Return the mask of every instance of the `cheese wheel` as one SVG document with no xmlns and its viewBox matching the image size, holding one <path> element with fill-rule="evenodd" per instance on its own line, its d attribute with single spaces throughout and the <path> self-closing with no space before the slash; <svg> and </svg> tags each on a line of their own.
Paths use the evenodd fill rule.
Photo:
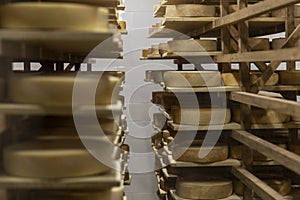
<svg viewBox="0 0 300 200">
<path fill-rule="evenodd" d="M 281 84 L 286 85 L 300 85 L 300 71 L 281 71 L 280 73 L 279 71 L 280 82 Z"/>
<path fill-rule="evenodd" d="M 206 177 L 202 177 L 204 178 L 184 178 L 186 179 L 181 178 L 177 179 L 176 186 L 176 192 L 178 196 L 182 198 L 193 199 L 206 200 L 215 199 L 219 199 L 228 197 L 232 195 L 233 188 L 232 181 L 228 179 L 222 178 Z"/>
<path fill-rule="evenodd" d="M 147 58 L 149 53 L 149 49 L 143 49 L 142 52 L 142 56 L 143 58 Z"/>
<path fill-rule="evenodd" d="M 227 86 L 239 86 L 240 80 L 240 76 L 239 72 L 234 72 L 232 73 L 222 73 L 222 77 L 224 85 Z M 277 73 L 273 73 L 269 80 L 267 81 L 265 85 L 269 86 L 272 85 L 277 85 L 279 81 L 279 75 Z M 251 80 L 251 82 L 253 82 L 258 79 L 261 75 L 263 73 L 257 72 L 251 72 L 250 76 Z"/>
<path fill-rule="evenodd" d="M 2 28 L 19 29 L 43 29 L 47 30 L 51 29 L 55 30 L 59 29 L 61 30 L 84 31 L 100 31 L 107 30 L 108 16 L 108 9 L 98 7 L 79 4 L 71 3 L 30 2 L 26 2 L 24 3 L 14 3 L 8 4 L 1 6 L 0 11 L 1 15 L 0 20 L 1 26 Z"/>
<path fill-rule="evenodd" d="M 163 82 L 163 74 L 167 71 L 169 70 L 147 70 L 146 73 L 146 80 L 156 83 L 160 83 Z"/>
<path fill-rule="evenodd" d="M 123 196 L 124 190 L 122 187 L 114 187 L 108 190 L 93 192 L 83 192 L 73 191 L 75 192 L 70 191 L 64 192 L 66 191 L 51 191 L 31 192 L 30 199 L 31 200 L 59 200 L 123 200 Z"/>
<path fill-rule="evenodd" d="M 214 87 L 221 86 L 222 84 L 221 75 L 219 72 L 215 71 L 169 71 L 164 73 L 164 82 L 167 87 Z"/>
<path fill-rule="evenodd" d="M 153 45 L 152 44 L 149 52 L 149 54 L 154 55 L 160 55 L 159 52 L 159 45 L 157 44 Z"/>
<path fill-rule="evenodd" d="M 117 103 L 119 90 L 120 90 L 121 79 L 114 73 L 109 72 L 99 73 L 85 73 L 81 76 L 76 78 L 77 73 L 73 72 L 51 73 L 43 73 L 35 72 L 33 73 L 14 73 L 10 78 L 9 83 L 9 96 L 12 101 L 17 103 L 38 104 L 51 107 L 56 106 L 62 106 L 71 107 L 72 105 L 73 87 L 76 80 L 82 88 L 89 88 L 93 84 L 97 83 L 97 90 L 95 96 L 95 105 L 113 104 Z M 76 100 L 77 105 L 86 105 L 85 99 L 83 97 L 82 100 Z M 95 82 L 101 74 L 102 74 L 99 82 Z"/>
<path fill-rule="evenodd" d="M 168 43 L 160 43 L 159 46 L 159 52 L 161 55 L 169 51 L 169 47 Z"/>
<path fill-rule="evenodd" d="M 188 4 L 179 4 L 177 5 L 168 5 L 167 4 L 165 17 L 214 17 L 216 14 L 216 8 L 215 6 L 207 5 Z"/>
<path fill-rule="evenodd" d="M 168 41 L 168 43 L 169 51 L 174 52 L 202 52 L 217 51 L 217 41 L 215 40 L 205 40 L 201 39 L 203 40 L 176 40 Z"/>
<path fill-rule="evenodd" d="M 288 195 L 291 191 L 291 181 L 290 179 L 278 178 L 276 179 L 262 179 L 263 183 L 264 182 L 276 191 L 283 196 Z M 238 180 L 234 180 L 234 191 L 237 195 L 242 196 L 243 194 L 243 183 Z"/>
<path fill-rule="evenodd" d="M 254 107 L 252 107 L 252 111 L 250 119 L 252 124 L 275 124 L 286 123 L 290 121 L 290 116 L 283 114 L 277 112 L 272 110 L 266 110 Z M 241 121 L 240 114 L 240 110 L 239 108 L 234 106 L 232 110 L 232 116 L 233 121 L 240 123 Z"/>
<path fill-rule="evenodd" d="M 18 143 L 4 148 L 3 159 L 4 170 L 9 174 L 17 176 L 37 178 L 58 178 L 77 177 L 109 172 L 110 168 L 98 161 L 85 149 L 80 140 L 34 140 L 36 141 Z M 98 140 L 96 144 L 101 144 L 103 148 L 108 148 L 108 144 L 106 142 Z"/>
<path fill-rule="evenodd" d="M 231 114 L 230 109 L 226 108 L 183 108 L 173 107 L 172 110 L 172 114 L 173 122 L 177 124 L 188 125 L 219 125 L 229 123 L 231 119 Z"/>
<path fill-rule="evenodd" d="M 199 158 L 200 146 L 195 146 L 189 147 L 187 150 L 186 148 L 182 147 L 174 147 L 173 150 L 173 158 L 178 160 L 179 161 L 187 162 L 204 163 L 210 163 L 222 161 L 227 159 L 228 157 L 228 146 L 224 144 L 215 144 L 217 145 L 213 146 L 211 150 L 204 158 Z M 207 150 L 212 147 L 202 147 L 200 148 L 204 150 L 204 152 L 207 148 Z"/>
<path fill-rule="evenodd" d="M 282 47 L 286 40 L 284 39 L 286 38 L 276 38 L 272 40 L 272 49 L 280 49 Z M 299 40 L 296 42 L 296 46 L 299 46 L 300 45 L 300 41 Z"/>
</svg>

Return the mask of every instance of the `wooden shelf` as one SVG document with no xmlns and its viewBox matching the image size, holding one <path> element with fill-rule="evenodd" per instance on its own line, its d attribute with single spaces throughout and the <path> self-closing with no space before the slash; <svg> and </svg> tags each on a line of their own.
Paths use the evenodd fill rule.
<svg viewBox="0 0 300 200">
<path fill-rule="evenodd" d="M 34 115 L 41 116 L 50 115 L 67 116 L 72 115 L 72 107 L 44 107 L 40 105 L 28 104 L 5 103 L 4 103 L 0 103 L 0 113 L 10 115 Z M 121 101 L 120 100 L 117 104 L 111 105 L 105 105 L 95 106 L 95 109 L 97 113 L 102 114 L 108 114 L 112 112 L 117 113 L 121 113 L 123 108 Z M 85 115 L 89 113 L 93 110 L 94 106 L 82 106 L 77 109 L 75 109 L 76 114 L 81 115 Z"/>
<path fill-rule="evenodd" d="M 167 87 L 165 88 L 166 92 L 179 93 L 192 93 L 197 92 L 195 93 L 219 92 L 226 92 L 241 91 L 240 87 L 236 86 L 222 86 L 218 87 L 192 87 L 188 88 L 182 87 Z"/>
<path fill-rule="evenodd" d="M 168 158 L 168 163 L 170 163 L 170 167 L 175 168 L 182 168 L 199 167 L 201 168 L 206 167 L 225 167 L 240 166 L 241 164 L 242 163 L 238 160 L 229 158 L 226 160 L 218 162 L 211 163 L 207 163 L 203 164 L 199 163 L 186 162 L 176 161 L 173 159 L 171 155 L 169 155 Z"/>
<path fill-rule="evenodd" d="M 170 193 L 170 200 L 189 200 L 191 199 L 182 198 L 177 195 L 175 190 L 171 190 Z M 242 198 L 234 194 L 234 195 L 231 196 L 227 198 L 219 199 L 220 200 L 242 200 Z"/>
<path fill-rule="evenodd" d="M 218 0 L 163 0 L 161 4 L 163 5 L 167 5 L 182 4 L 195 4 L 193 3 L 200 4 L 206 4 L 219 5 L 220 3 L 220 1 Z M 248 0 L 248 3 L 255 3 L 261 1 L 259 0 Z M 228 0 L 229 3 L 236 4 L 236 1 L 234 0 Z"/>
<path fill-rule="evenodd" d="M 213 22 L 218 19 L 221 19 L 218 17 L 165 17 L 160 27 L 153 27 L 149 29 L 149 33 L 148 38 L 175 38 L 179 36 L 188 35 L 193 34 L 193 30 L 197 27 L 200 29 L 206 25 Z M 258 17 L 249 20 L 249 34 L 251 37 L 279 33 L 284 31 L 285 18 L 275 17 Z M 207 31 L 203 36 L 207 36 L 215 37 L 221 34 L 216 30 L 211 31 Z"/>
<path fill-rule="evenodd" d="M 111 41 L 108 42 L 108 39 L 113 37 L 117 33 L 116 30 L 110 30 L 99 32 L 59 31 L 47 31 L 37 30 L 33 31 L 29 30 L 16 30 L 0 29 L 0 37 L 1 41 L 0 50 L 0 56 L 10 58 L 14 61 L 31 60 L 29 61 L 49 60 L 69 62 L 83 62 L 86 57 L 93 58 L 117 58 L 121 57 L 121 50 L 119 44 Z M 97 52 L 92 50 L 101 43 L 103 44 L 103 49 L 97 49 Z"/>
<path fill-rule="evenodd" d="M 0 176 L 0 188 L 13 189 L 83 189 L 81 188 L 88 189 L 94 189 L 96 190 L 108 188 L 115 186 L 119 186 L 121 181 L 121 177 L 120 172 L 114 171 L 109 174 L 107 174 L 92 176 L 75 178 L 53 179 L 49 179 L 27 178 L 19 177 L 2 174 Z"/>
</svg>

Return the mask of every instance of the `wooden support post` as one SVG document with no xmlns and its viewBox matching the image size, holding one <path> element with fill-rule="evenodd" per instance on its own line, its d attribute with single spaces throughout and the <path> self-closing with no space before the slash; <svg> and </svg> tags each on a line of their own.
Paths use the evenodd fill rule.
<svg viewBox="0 0 300 200">
<path fill-rule="evenodd" d="M 30 72 L 31 70 L 31 68 L 30 61 L 24 61 L 24 71 L 26 72 Z"/>
<path fill-rule="evenodd" d="M 231 39 L 229 31 L 227 27 L 223 27 L 221 30 L 221 45 L 222 53 L 225 54 L 230 53 L 232 52 L 231 45 Z M 229 4 L 228 0 L 220 0 L 220 16 L 223 17 L 229 14 Z M 223 63 L 222 62 L 221 67 L 222 72 L 230 72 L 231 70 L 231 63 Z"/>
<path fill-rule="evenodd" d="M 295 29 L 296 28 L 295 23 L 295 17 L 294 13 L 295 7 L 296 6 L 292 5 L 284 9 L 286 9 L 286 17 L 285 28 L 286 38 L 288 38 L 292 33 Z M 296 70 L 296 65 L 295 61 L 291 61 L 287 62 L 287 69 L 288 71 L 292 71 Z"/>
<path fill-rule="evenodd" d="M 64 71 L 64 63 L 62 62 L 57 62 L 56 65 L 56 71 Z"/>
<path fill-rule="evenodd" d="M 81 69 L 81 63 L 76 63 L 75 66 L 75 71 L 80 71 Z"/>
</svg>

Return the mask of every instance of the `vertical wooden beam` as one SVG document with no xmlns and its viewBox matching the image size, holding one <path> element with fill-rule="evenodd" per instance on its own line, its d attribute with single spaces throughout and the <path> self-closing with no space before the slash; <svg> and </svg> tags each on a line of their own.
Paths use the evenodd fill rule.
<svg viewBox="0 0 300 200">
<path fill-rule="evenodd" d="M 24 71 L 26 72 L 30 72 L 31 70 L 31 68 L 30 61 L 24 61 L 23 65 L 24 63 Z"/>
<path fill-rule="evenodd" d="M 295 17 L 294 13 L 295 7 L 296 6 L 292 5 L 286 8 L 286 15 L 285 30 L 286 38 L 287 38 L 292 34 L 296 27 L 295 24 Z M 287 62 L 287 69 L 288 71 L 292 71 L 296 70 L 296 63 L 294 61 L 291 61 Z"/>
<path fill-rule="evenodd" d="M 225 54 L 230 53 L 232 52 L 231 45 L 231 39 L 229 31 L 227 27 L 223 27 L 221 30 L 221 45 L 222 53 Z M 220 0 L 220 15 L 221 17 L 225 16 L 229 14 L 229 4 L 228 0 Z M 231 63 L 223 63 L 222 62 L 221 67 L 222 72 L 230 72 L 231 70 Z"/>
<path fill-rule="evenodd" d="M 64 71 L 64 63 L 62 62 L 57 62 L 56 65 L 56 71 Z"/>
</svg>

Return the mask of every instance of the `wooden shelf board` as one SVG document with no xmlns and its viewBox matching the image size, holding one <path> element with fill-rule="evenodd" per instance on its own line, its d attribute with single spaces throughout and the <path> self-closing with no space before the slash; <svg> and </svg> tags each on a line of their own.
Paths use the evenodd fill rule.
<svg viewBox="0 0 300 200">
<path fill-rule="evenodd" d="M 97 49 L 97 52 L 91 52 L 95 47 L 101 43 L 114 36 L 117 32 L 116 30 L 110 30 L 99 32 L 90 32 L 68 31 L 55 31 L 33 30 L 16 30 L 0 29 L 0 40 L 1 38 L 0 53 L 0 57 L 8 57 L 16 61 L 20 61 L 25 59 L 34 61 L 41 60 L 70 61 L 75 62 L 82 62 L 88 55 L 92 58 L 117 58 L 121 57 L 121 50 L 116 42 L 108 44 L 108 42 L 102 43 L 106 50 Z M 78 45 L 74 45 L 75 41 Z"/>
<path fill-rule="evenodd" d="M 48 179 L 28 178 L 12 176 L 1 173 L 0 178 L 0 188 L 17 189 L 83 189 L 81 188 L 90 189 L 99 189 L 104 188 L 102 189 L 109 188 L 115 186 L 119 186 L 121 181 L 121 177 L 120 172 L 114 171 L 108 174 L 107 174 L 75 178 L 53 179 Z"/>
<path fill-rule="evenodd" d="M 192 4 L 196 3 L 197 4 L 206 4 L 219 5 L 220 3 L 220 1 L 218 0 L 163 0 L 162 3 L 162 5 L 166 5 L 183 4 Z M 248 0 L 248 3 L 255 3 L 261 1 L 259 0 Z M 229 0 L 227 1 L 231 4 L 236 4 L 236 0 Z"/>
<path fill-rule="evenodd" d="M 198 93 L 205 92 L 228 92 L 239 91 L 241 90 L 240 87 L 236 86 L 222 86 L 220 87 L 192 87 L 188 88 L 182 87 L 167 87 L 165 88 L 167 92 L 180 93 L 189 93 L 200 92 Z"/>
<path fill-rule="evenodd" d="M 177 195 L 175 190 L 171 190 L 170 193 L 171 199 L 169 200 L 189 200 L 191 199 L 182 198 Z M 219 199 L 217 200 L 242 200 L 242 198 L 234 194 L 233 195 L 227 198 Z"/>
<path fill-rule="evenodd" d="M 49 107 L 47 108 L 40 105 L 30 104 L 5 103 L 0 103 L 0 113 L 4 114 L 13 115 L 35 115 L 39 116 L 50 115 L 58 115 L 65 116 L 72 115 L 72 107 Z M 120 101 L 116 104 L 110 105 L 104 105 L 96 106 L 95 109 L 97 113 L 102 114 L 114 112 L 117 112 L 121 113 L 122 111 L 122 104 Z M 76 108 L 76 113 L 84 115 L 89 113 L 93 110 L 93 106 L 82 106 L 77 109 Z"/>
<path fill-rule="evenodd" d="M 171 155 L 168 156 L 170 167 L 177 168 L 195 167 L 224 167 L 239 166 L 241 165 L 241 161 L 234 159 L 229 158 L 226 160 L 218 162 L 211 163 L 207 163 L 203 164 L 199 163 L 186 162 L 176 161 L 173 159 Z"/>
<path fill-rule="evenodd" d="M 103 7 L 117 7 L 119 4 L 119 0 L 84 0 L 86 1 L 78 0 L 47 0 L 49 3 L 49 1 L 52 2 L 59 2 L 59 3 L 63 2 L 70 3 L 82 3 L 90 5 L 98 6 Z M 44 1 L 46 0 L 42 0 L 40 1 Z"/>
</svg>

